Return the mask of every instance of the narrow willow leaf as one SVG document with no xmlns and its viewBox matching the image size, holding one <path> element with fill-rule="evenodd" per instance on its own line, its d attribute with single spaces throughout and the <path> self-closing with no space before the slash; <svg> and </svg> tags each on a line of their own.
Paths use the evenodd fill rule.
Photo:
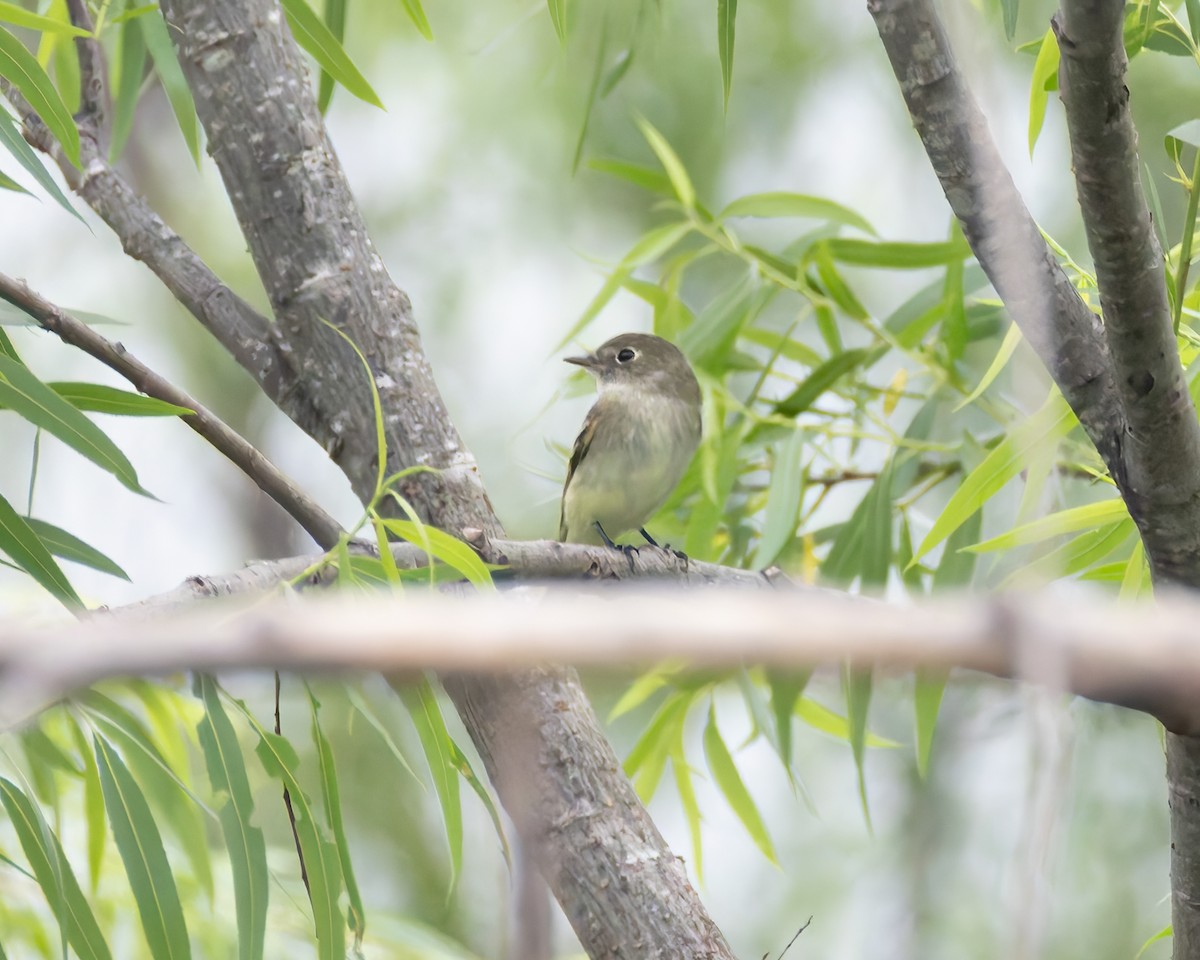
<svg viewBox="0 0 1200 960">
<path fill-rule="evenodd" d="M 141 720 L 121 704 L 91 689 L 79 699 L 91 712 L 94 725 L 119 747 L 143 794 L 157 813 L 156 822 L 170 829 L 187 857 L 198 885 L 211 897 L 213 890 L 212 872 L 205 832 L 206 826 L 201 805 L 184 779 L 188 775 L 186 766 L 179 770 L 173 769 Z"/>
<path fill-rule="evenodd" d="M 1001 0 L 1001 4 L 1004 28 L 1007 40 L 1011 42 L 1015 35 L 1019 10 L 1019 0 Z"/>
<path fill-rule="evenodd" d="M 844 238 L 832 238 L 825 241 L 833 258 L 839 262 L 861 266 L 900 269 L 916 269 L 941 266 L 970 257 L 971 251 L 965 239 L 959 238 L 943 242 L 920 243 L 882 242 Z"/>
<path fill-rule="evenodd" d="M 1071 431 L 1077 422 L 1061 395 L 1054 391 L 1043 407 L 1013 429 L 964 480 L 951 497 L 915 554 L 914 563 L 945 539 L 1017 474 L 1032 455 L 1042 445 L 1056 441 Z"/>
<path fill-rule="evenodd" d="M 760 850 L 772 864 L 779 865 L 771 840 L 757 808 L 738 771 L 731 755 L 717 727 L 714 707 L 710 706 L 707 722 L 703 736 L 704 753 L 714 780 L 728 803 Z"/>
<path fill-rule="evenodd" d="M 107 820 L 98 767 L 85 733 L 72 714 L 71 721 L 71 732 L 80 758 L 84 766 L 84 811 L 87 828 L 87 848 L 90 886 L 94 895 L 98 887 L 107 839 Z"/>
<path fill-rule="evenodd" d="M 1128 511 L 1123 499 L 1117 498 L 1059 511 L 1015 528 L 993 538 L 965 547 L 969 551 L 979 553 L 1010 549 L 1014 547 L 1038 542 L 1064 534 L 1111 524 L 1128 518 Z"/>
<path fill-rule="evenodd" d="M 23 365 L 6 357 L 0 357 L 0 406 L 7 407 L 53 435 L 114 476 L 129 489 L 144 496 L 152 496 L 139 484 L 134 468 L 116 445 L 85 416 L 38 379 Z"/>
<path fill-rule="evenodd" d="M 426 553 L 454 569 L 478 589 L 495 589 L 490 572 L 482 560 L 467 544 L 432 526 L 383 517 L 382 524 L 391 533 L 423 549 Z"/>
<path fill-rule="evenodd" d="M 431 27 L 420 0 L 401 0 L 401 4 L 410 20 L 425 40 L 432 41 L 433 35 Z"/>
<path fill-rule="evenodd" d="M 797 416 L 805 411 L 841 378 L 866 363 L 880 352 L 878 348 L 855 348 L 835 355 L 811 372 L 807 378 L 787 397 L 775 404 L 774 413 L 788 418 Z"/>
<path fill-rule="evenodd" d="M 0 800 L 39 886 L 58 922 L 66 941 L 82 960 L 111 960 L 111 953 L 93 913 L 65 856 L 59 841 L 46 822 L 38 808 L 18 786 L 4 778 L 0 778 Z"/>
<path fill-rule="evenodd" d="M 671 183 L 676 196 L 685 208 L 690 211 L 696 209 L 696 195 L 694 187 L 681 160 L 660 132 L 644 118 L 638 118 L 638 125 L 643 135 L 663 166 Z"/>
<path fill-rule="evenodd" d="M 916 734 L 916 757 L 919 776 L 924 779 L 928 773 L 933 737 L 948 675 L 945 671 L 918 669 L 915 675 L 914 700 L 914 711 Z"/>
<path fill-rule="evenodd" d="M 282 0 L 282 6 L 289 26 L 298 45 L 312 56 L 319 66 L 332 77 L 351 94 L 366 102 L 382 109 L 383 103 L 346 52 L 337 38 L 317 15 L 305 0 Z"/>
<path fill-rule="evenodd" d="M 138 101 L 146 71 L 147 49 L 142 29 L 136 18 L 131 18 L 120 25 L 120 36 L 119 73 L 113 98 L 113 115 L 109 156 L 109 161 L 115 163 L 122 153 L 132 131 Z"/>
<path fill-rule="evenodd" d="M 856 296 L 836 268 L 827 242 L 821 242 L 813 246 L 813 260 L 825 292 L 834 303 L 849 317 L 861 321 L 869 319 L 869 313 Z"/>
<path fill-rule="evenodd" d="M 975 389 L 953 408 L 957 412 L 974 402 L 988 389 L 1007 364 L 1017 346 L 1023 338 L 1018 326 L 1014 322 L 1009 327 L 1001 344 L 992 362 Z"/>
<path fill-rule="evenodd" d="M 1139 598 L 1152 595 L 1153 591 L 1143 545 L 1139 539 L 1136 543 L 1127 563 L 1125 569 L 1120 586 L 1119 596 L 1122 600 Z"/>
<path fill-rule="evenodd" d="M 785 766 L 790 772 L 792 761 L 792 722 L 796 703 L 803 692 L 812 674 L 812 668 L 799 670 L 789 670 L 773 669 L 767 671 L 767 678 L 770 689 L 770 704 L 775 724 L 780 754 Z"/>
<path fill-rule="evenodd" d="M 88 31 L 74 26 L 70 22 L 36 14 L 5 0 L 0 0 L 0 22 L 12 23 L 17 26 L 50 33 L 62 34 L 71 37 L 86 37 L 90 35 Z"/>
<path fill-rule="evenodd" d="M 18 568 L 29 574 L 37 582 L 65 605 L 71 608 L 81 608 L 83 604 L 52 555 L 50 550 L 26 519 L 19 515 L 6 498 L 0 495 L 0 552 L 8 556 Z"/>
<path fill-rule="evenodd" d="M 34 109 L 63 149 L 63 153 L 74 166 L 80 166 L 80 139 L 74 119 L 43 68 L 16 36 L 0 26 L 0 74 L 17 88 Z"/>
<path fill-rule="evenodd" d="M 873 830 L 869 806 L 864 766 L 868 711 L 872 692 L 872 673 L 870 669 L 853 668 L 848 665 L 842 671 L 843 687 L 847 708 L 848 737 L 855 763 L 860 801 L 868 830 Z"/>
<path fill-rule="evenodd" d="M 646 702 L 653 694 L 667 685 L 674 674 L 678 673 L 680 668 L 678 664 L 669 664 L 656 667 L 640 676 L 628 687 L 608 714 L 607 723 L 611 724 L 615 720 Z"/>
<path fill-rule="evenodd" d="M 697 694 L 691 690 L 677 690 L 664 700 L 627 756 L 623 765 L 626 775 L 633 778 L 640 797 L 646 803 L 652 798 L 658 780 L 653 771 L 661 772 L 673 733 L 682 730 L 689 709 Z"/>
<path fill-rule="evenodd" d="M 868 508 L 863 524 L 863 557 L 860 570 L 861 584 L 864 589 L 882 590 L 886 585 L 893 558 L 894 529 L 891 495 L 893 483 L 893 461 L 889 460 L 873 484 L 866 498 Z"/>
<path fill-rule="evenodd" d="M 129 581 L 129 577 L 124 570 L 104 554 L 72 534 L 50 523 L 30 517 L 25 519 L 36 535 L 53 556 L 81 564 L 95 570 Z"/>
<path fill-rule="evenodd" d="M 76 44 L 70 39 L 58 34 L 48 32 L 43 35 L 44 41 L 53 38 L 53 50 L 52 61 L 54 65 L 54 80 L 67 108 L 74 116 L 81 108 L 81 80 L 79 59 Z"/>
<path fill-rule="evenodd" d="M 346 0 L 325 0 L 324 9 L 324 21 L 327 28 L 339 44 L 344 43 L 344 39 L 347 5 Z M 322 69 L 319 80 L 318 107 L 322 115 L 326 112 L 331 101 L 335 85 L 334 77 L 327 71 Z"/>
<path fill-rule="evenodd" d="M 683 746 L 681 726 L 679 739 L 672 743 L 668 751 L 675 783 L 686 818 L 692 843 L 693 865 L 698 883 L 703 883 L 703 862 L 701 824 L 702 818 L 691 779 L 692 770 L 687 762 Z"/>
<path fill-rule="evenodd" d="M 197 694 L 205 705 L 205 715 L 196 728 L 213 792 L 221 799 L 218 816 L 230 861 L 237 919 L 239 960 L 263 960 L 265 929 L 269 887 L 265 841 L 261 829 L 255 825 L 254 805 L 240 745 L 231 723 L 220 701 L 213 677 L 201 674 L 196 679 Z"/>
<path fill-rule="evenodd" d="M 1005 578 L 999 585 L 999 589 L 1003 590 L 1026 585 L 1040 586 L 1053 580 L 1068 577 L 1087 570 L 1112 553 L 1132 536 L 1136 529 L 1131 518 L 1121 522 L 1089 530 L 1070 539 L 1053 550 L 1029 562 L 1024 563 Z M 1123 576 L 1125 564 L 1120 564 Z"/>
<path fill-rule="evenodd" d="M 194 163 L 198 166 L 200 161 L 200 140 L 199 123 L 191 93 L 179 64 L 164 20 L 161 15 L 138 16 L 134 22 L 140 27 L 143 40 Z"/>
<path fill-rule="evenodd" d="M 734 57 L 737 0 L 717 0 L 718 45 L 722 76 L 724 108 L 727 113 L 730 95 Z"/>
<path fill-rule="evenodd" d="M 572 159 L 571 171 L 573 176 L 577 171 L 582 158 L 595 106 L 600 94 L 608 43 L 608 16 L 604 15 L 596 49 L 596 54 L 586 99 L 582 113 L 582 119 Z"/>
<path fill-rule="evenodd" d="M 280 781 L 290 796 L 295 814 L 294 828 L 303 858 L 308 882 L 319 960 L 345 960 L 345 927 L 338 902 L 342 887 L 342 879 L 337 850 L 324 836 L 308 796 L 301 787 L 296 774 L 300 761 L 293 746 L 286 738 L 262 727 L 250 712 L 239 703 L 239 707 L 259 738 L 256 753 L 269 776 Z"/>
<path fill-rule="evenodd" d="M 176 886 L 158 830 L 145 797 L 113 746 L 98 734 L 92 739 L 109 821 L 116 846 L 121 856 L 141 920 L 141 927 L 152 956 L 159 960 L 187 960 L 191 955 L 189 938 Z"/>
<path fill-rule="evenodd" d="M 1140 960 L 1150 946 L 1159 941 L 1173 936 L 1173 925 L 1169 924 L 1149 937 L 1141 946 L 1135 955 L 1134 960 Z M 1189 4 L 1189 16 L 1191 16 L 1191 7 Z M 1200 15 L 1196 18 L 1200 20 Z"/>
<path fill-rule="evenodd" d="M 851 740 L 848 719 L 808 697 L 802 697 L 796 701 L 794 711 L 797 718 L 810 727 L 847 743 Z M 864 742 L 866 747 L 895 749 L 902 745 L 897 742 L 883 737 L 868 730 Z"/>
<path fill-rule="evenodd" d="M 419 785 L 424 789 L 424 784 L 417 775 L 387 728 L 371 706 L 358 690 L 351 688 L 347 688 L 347 695 L 350 703 L 363 717 L 381 737 L 391 753 L 406 773 Z"/>
<path fill-rule="evenodd" d="M 587 166 L 591 169 L 618 178 L 653 193 L 669 196 L 673 193 L 670 179 L 663 172 L 645 166 L 614 159 L 589 159 Z"/>
<path fill-rule="evenodd" d="M 193 410 L 134 392 L 99 384 L 76 382 L 49 382 L 48 386 L 78 410 L 125 416 L 185 416 L 193 414 Z"/>
<path fill-rule="evenodd" d="M 321 790 L 327 825 L 333 836 L 349 901 L 348 924 L 354 934 L 355 952 L 361 952 L 362 939 L 365 933 L 365 911 L 353 869 L 349 846 L 342 815 L 339 785 L 331 746 L 320 725 L 319 711 L 320 705 L 310 686 L 306 683 L 305 688 L 309 698 L 312 715 L 312 736 L 316 750 L 320 774 Z"/>
<path fill-rule="evenodd" d="M 720 212 L 718 219 L 722 220 L 733 217 L 790 218 L 815 219 L 850 226 L 874 236 L 876 232 L 869 222 L 855 211 L 841 204 L 825 198 L 786 192 L 768 192 L 748 195 L 735 199 Z"/>
<path fill-rule="evenodd" d="M 1052 30 L 1048 29 L 1043 37 L 1031 78 L 1028 132 L 1028 146 L 1031 157 L 1042 128 L 1050 92 L 1057 89 L 1060 57 L 1060 49 Z"/>
<path fill-rule="evenodd" d="M 424 752 L 442 812 L 451 863 L 451 874 L 447 897 L 452 894 L 461 870 L 463 846 L 463 824 L 458 773 L 453 760 L 454 752 L 451 739 L 433 689 L 428 679 L 422 678 L 417 684 L 395 687 L 412 719 Z"/>
<path fill-rule="evenodd" d="M 41 160 L 21 135 L 14 119 L 4 110 L 0 110 L 0 143 L 55 201 L 65 210 L 82 222 L 83 218 L 70 202 Z"/>
<path fill-rule="evenodd" d="M 1200 0 L 1186 0 L 1186 7 L 1188 18 L 1189 30 L 1193 43 L 1200 45 Z"/>
<path fill-rule="evenodd" d="M 6 174 L 0 171 L 0 189 L 7 190 L 12 192 L 21 193 L 31 196 L 34 195 L 18 182 L 10 177 Z"/>
<path fill-rule="evenodd" d="M 565 42 L 567 30 L 567 0 L 547 0 L 549 13 L 556 34 L 561 44 Z"/>
<path fill-rule="evenodd" d="M 788 438 L 775 449 L 762 534 L 753 564 L 754 569 L 762 570 L 771 565 L 786 544 L 795 536 L 797 522 L 804 486 L 801 462 L 804 451 L 804 433 L 798 429 L 790 432 Z"/>
</svg>

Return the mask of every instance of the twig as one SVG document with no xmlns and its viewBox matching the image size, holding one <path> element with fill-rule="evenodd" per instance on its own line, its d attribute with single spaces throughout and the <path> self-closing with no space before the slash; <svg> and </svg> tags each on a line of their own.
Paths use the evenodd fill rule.
<svg viewBox="0 0 1200 960">
<path fill-rule="evenodd" d="M 310 905 L 312 900 L 312 893 L 301 842 L 299 837 L 297 822 L 291 797 L 286 784 L 283 789 L 283 798 L 293 838 L 300 869 L 301 878 L 309 897 Z M 274 733 L 282 737 L 281 710 L 281 674 L 275 670 L 274 677 Z"/>
<path fill-rule="evenodd" d="M 44 329 L 86 352 L 119 373 L 144 394 L 194 411 L 179 418 L 214 446 L 237 466 L 269 496 L 282 507 L 326 550 L 336 544 L 343 530 L 337 521 L 250 443 L 209 410 L 131 355 L 122 344 L 110 341 L 33 291 L 24 283 L 0 273 L 0 297 L 27 313 Z"/>
</svg>

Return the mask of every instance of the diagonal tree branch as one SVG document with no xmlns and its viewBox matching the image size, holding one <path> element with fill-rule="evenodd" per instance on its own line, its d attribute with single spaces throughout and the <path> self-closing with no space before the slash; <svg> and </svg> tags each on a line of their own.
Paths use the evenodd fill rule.
<svg viewBox="0 0 1200 960">
<path fill-rule="evenodd" d="M 270 497 L 293 517 L 323 549 L 331 549 L 338 541 L 343 531 L 337 521 L 254 446 L 191 396 L 156 373 L 128 352 L 123 345 L 110 341 L 85 324 L 34 292 L 25 284 L 0 273 L 0 297 L 28 314 L 43 328 L 94 357 L 120 374 L 144 394 L 193 411 L 180 419 L 236 465 Z"/>
<path fill-rule="evenodd" d="M 1136 133 L 1129 110 L 1129 92 L 1124 83 L 1127 63 L 1123 41 L 1124 5 L 1120 0 L 1066 0 L 1052 23 L 1061 54 L 1060 87 L 1071 142 L 1073 166 L 1083 220 L 1094 263 L 1115 380 L 1127 419 L 1121 461 L 1125 474 L 1122 493 L 1141 530 L 1156 581 L 1200 586 L 1200 429 L 1178 351 L 1170 313 L 1162 254 L 1141 185 Z"/>
<path fill-rule="evenodd" d="M 1114 476 L 1118 476 L 1124 421 L 1101 323 L 1085 304 L 1047 246 L 1000 157 L 982 113 L 958 67 L 932 0 L 868 0 L 868 5 L 918 133 L 947 198 L 977 258 L 1016 323 L 1050 373 Z"/>
<path fill-rule="evenodd" d="M 471 456 L 452 425 L 432 377 L 406 295 L 393 284 L 371 243 L 305 78 L 304 64 L 276 0 L 166 0 L 161 4 L 219 170 L 275 313 L 274 341 L 291 359 L 282 407 L 290 390 L 302 391 L 311 400 L 312 418 L 296 421 L 326 448 L 364 501 L 374 492 L 377 464 L 372 400 L 365 377 L 372 377 L 381 401 L 389 474 L 415 465 L 431 469 L 401 477 L 399 491 L 427 521 L 446 529 L 477 528 L 489 537 L 501 532 Z M 732 955 L 625 777 L 574 675 L 568 670 L 539 670 L 501 679 L 460 675 L 446 684 L 498 788 L 586 949 L 593 957 L 622 955 L 635 942 L 640 956 L 726 958 Z M 335 325 L 366 357 L 369 374 L 352 348 L 329 325 Z M 538 804 L 527 802 L 532 784 L 539 788 Z M 522 771 L 521 777 L 500 778 L 500 771 Z"/>
</svg>

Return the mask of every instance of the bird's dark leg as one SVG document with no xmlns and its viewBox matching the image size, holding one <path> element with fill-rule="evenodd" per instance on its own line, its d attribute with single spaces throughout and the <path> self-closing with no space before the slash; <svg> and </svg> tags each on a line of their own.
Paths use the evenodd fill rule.
<svg viewBox="0 0 1200 960">
<path fill-rule="evenodd" d="M 593 525 L 604 543 L 609 548 L 621 551 L 625 556 L 630 566 L 631 573 L 634 568 L 634 563 L 633 558 L 638 552 L 637 548 L 630 545 L 618 545 L 607 535 L 599 521 L 595 521 Z"/>
<path fill-rule="evenodd" d="M 688 558 L 684 552 L 671 549 L 670 544 L 660 545 L 644 528 L 639 528 L 639 532 L 645 539 L 649 545 L 666 551 L 673 554 L 677 558 L 686 562 Z"/>
</svg>

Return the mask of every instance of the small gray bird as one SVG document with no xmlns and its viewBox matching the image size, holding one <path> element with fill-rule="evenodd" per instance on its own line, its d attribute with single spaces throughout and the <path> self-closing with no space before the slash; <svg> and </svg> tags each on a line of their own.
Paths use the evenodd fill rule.
<svg viewBox="0 0 1200 960">
<path fill-rule="evenodd" d="M 637 528 L 650 544 L 657 545 L 642 526 L 661 507 L 680 480 L 698 446 L 701 435 L 701 393 L 696 377 L 682 352 L 670 342 L 653 335 L 630 333 L 611 338 L 592 354 L 565 360 L 583 367 L 598 380 L 598 398 L 587 415 L 571 456 L 562 498 L 560 541 L 614 545 L 612 539 Z"/>
</svg>

